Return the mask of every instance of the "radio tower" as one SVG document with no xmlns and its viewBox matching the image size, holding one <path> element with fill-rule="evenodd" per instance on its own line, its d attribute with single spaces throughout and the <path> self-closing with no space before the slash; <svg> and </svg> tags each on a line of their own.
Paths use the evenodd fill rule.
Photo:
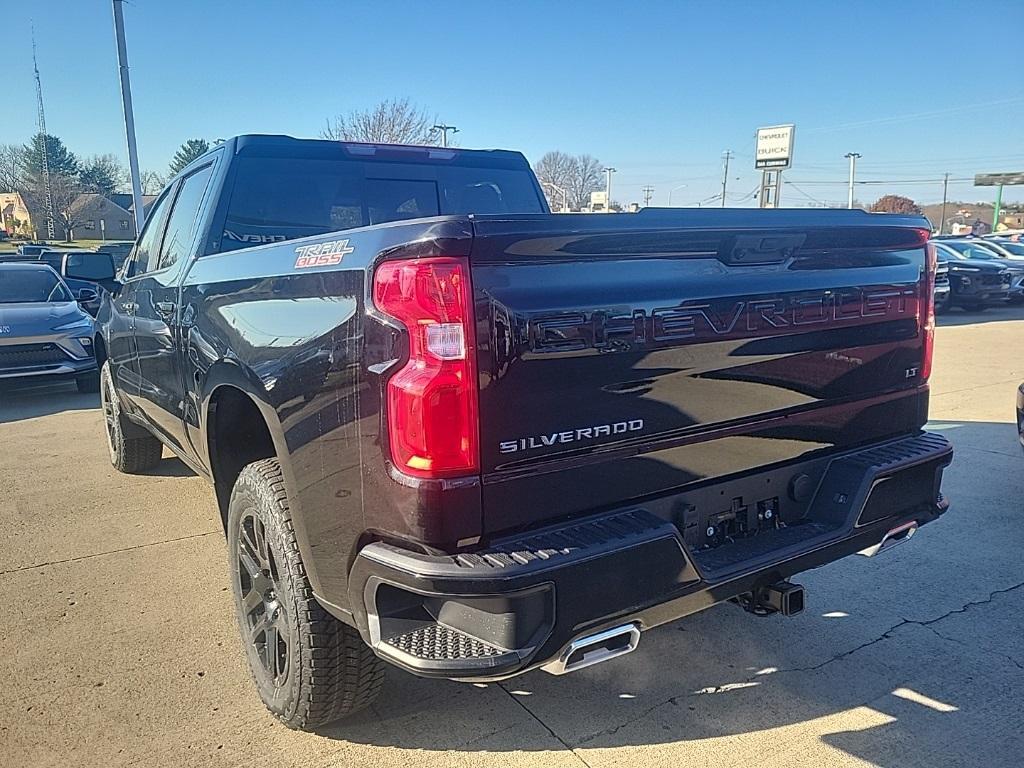
<svg viewBox="0 0 1024 768">
<path fill-rule="evenodd" d="M 41 137 L 42 161 L 42 167 L 44 187 L 44 201 L 46 217 L 47 240 L 54 240 L 54 222 L 50 174 L 48 156 L 48 148 L 46 127 L 40 75 L 38 68 L 36 54 L 36 48 L 33 26 L 32 33 L 32 46 L 34 73 L 36 88 L 38 114 L 37 118 L 39 133 Z"/>
</svg>

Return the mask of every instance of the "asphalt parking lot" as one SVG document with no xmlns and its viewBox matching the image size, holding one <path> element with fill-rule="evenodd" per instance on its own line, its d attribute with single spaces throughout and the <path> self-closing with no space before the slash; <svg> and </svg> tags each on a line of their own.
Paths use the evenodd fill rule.
<svg viewBox="0 0 1024 768">
<path fill-rule="evenodd" d="M 97 398 L 60 385 L 0 390 L 0 672 L 6 688 L 0 704 L 0 764 L 13 766 L 126 765 L 465 766 L 748 765 L 1020 766 L 1024 749 L 1024 520 L 1024 461 L 1012 422 L 1014 392 L 1024 377 L 1024 308 L 999 308 L 980 314 L 954 312 L 940 321 L 932 389 L 932 428 L 950 436 L 958 451 L 944 483 L 952 511 L 904 545 L 873 559 L 850 558 L 797 579 L 807 587 L 808 610 L 797 618 L 754 619 L 727 604 L 645 635 L 633 656 L 558 679 L 538 671 L 498 686 L 423 681 L 395 670 L 374 708 L 318 734 L 292 733 L 266 715 L 249 681 L 227 590 L 223 537 L 210 488 L 169 454 L 150 477 L 117 475 L 107 459 Z"/>
</svg>

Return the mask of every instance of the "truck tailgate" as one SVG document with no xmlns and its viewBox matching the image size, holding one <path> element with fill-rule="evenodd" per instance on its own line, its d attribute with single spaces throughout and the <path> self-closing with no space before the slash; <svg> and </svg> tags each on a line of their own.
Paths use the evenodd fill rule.
<svg viewBox="0 0 1024 768">
<path fill-rule="evenodd" d="M 475 217 L 471 265 L 476 311 L 484 530 L 492 533 L 639 500 L 706 480 L 913 431 L 922 426 L 926 393 L 922 372 L 927 222 L 920 218 L 870 215 L 859 212 L 649 210 L 634 215 Z"/>
</svg>

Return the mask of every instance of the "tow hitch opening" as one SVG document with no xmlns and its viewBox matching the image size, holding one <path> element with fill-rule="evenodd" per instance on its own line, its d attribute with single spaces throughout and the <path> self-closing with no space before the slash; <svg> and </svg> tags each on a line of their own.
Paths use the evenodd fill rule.
<svg viewBox="0 0 1024 768">
<path fill-rule="evenodd" d="M 775 583 L 738 596 L 733 600 L 745 610 L 758 616 L 766 616 L 778 613 L 784 616 L 794 616 L 802 612 L 805 605 L 804 586 L 786 581 L 780 581 Z"/>
</svg>

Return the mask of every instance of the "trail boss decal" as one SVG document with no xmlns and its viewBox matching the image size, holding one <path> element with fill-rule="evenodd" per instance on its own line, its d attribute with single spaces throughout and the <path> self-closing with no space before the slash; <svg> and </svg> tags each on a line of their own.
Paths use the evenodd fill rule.
<svg viewBox="0 0 1024 768">
<path fill-rule="evenodd" d="M 295 249 L 297 256 L 294 268 L 303 268 L 336 265 L 340 263 L 345 255 L 353 253 L 355 249 L 349 245 L 349 239 L 340 240 L 301 246 Z"/>
</svg>

